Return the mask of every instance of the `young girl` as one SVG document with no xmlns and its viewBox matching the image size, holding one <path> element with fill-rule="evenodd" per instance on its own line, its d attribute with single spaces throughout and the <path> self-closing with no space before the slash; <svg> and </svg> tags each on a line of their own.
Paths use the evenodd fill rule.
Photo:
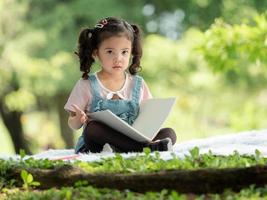
<svg viewBox="0 0 267 200">
<path fill-rule="evenodd" d="M 109 145 L 114 151 L 121 152 L 133 152 L 131 151 L 141 152 L 145 146 L 154 151 L 164 151 L 169 150 L 176 141 L 176 135 L 173 129 L 169 128 L 160 129 L 153 142 L 144 143 L 138 142 L 113 129 L 102 123 L 90 119 L 90 113 L 102 110 L 109 109 L 120 118 L 130 124 L 132 124 L 138 115 L 139 108 L 139 104 L 143 101 L 152 97 L 148 87 L 145 82 L 141 77 L 136 75 L 140 68 L 140 61 L 142 54 L 140 30 L 137 25 L 132 25 L 123 20 L 111 17 L 100 20 L 93 28 L 86 28 L 81 31 L 78 42 L 78 52 L 75 53 L 79 56 L 80 64 L 80 69 L 83 73 L 82 78 L 76 83 L 64 108 L 70 113 L 68 124 L 72 129 L 77 130 L 83 126 L 83 131 L 82 135 L 79 139 L 75 149 L 76 153 L 81 152 L 102 152 L 104 144 Z M 92 65 L 97 58 L 101 66 L 101 70 L 95 73 L 89 75 Z"/>
</svg>

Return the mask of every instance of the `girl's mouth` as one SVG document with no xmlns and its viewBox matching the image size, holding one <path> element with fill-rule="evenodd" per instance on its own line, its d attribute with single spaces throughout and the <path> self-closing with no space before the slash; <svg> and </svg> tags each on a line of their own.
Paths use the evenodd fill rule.
<svg viewBox="0 0 267 200">
<path fill-rule="evenodd" d="M 123 67 L 121 66 L 113 66 L 113 69 L 121 69 Z"/>
</svg>

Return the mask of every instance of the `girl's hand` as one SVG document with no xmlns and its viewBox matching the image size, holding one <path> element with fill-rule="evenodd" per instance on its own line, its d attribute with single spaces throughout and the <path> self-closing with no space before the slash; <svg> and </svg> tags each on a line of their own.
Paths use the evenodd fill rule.
<svg viewBox="0 0 267 200">
<path fill-rule="evenodd" d="M 76 116 L 83 125 L 88 119 L 88 118 L 84 111 L 79 108 L 76 104 L 72 104 L 73 109 L 74 108 Z"/>
</svg>

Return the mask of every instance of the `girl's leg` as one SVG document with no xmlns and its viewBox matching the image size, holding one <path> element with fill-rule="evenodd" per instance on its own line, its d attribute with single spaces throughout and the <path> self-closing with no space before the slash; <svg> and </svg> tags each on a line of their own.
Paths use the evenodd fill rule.
<svg viewBox="0 0 267 200">
<path fill-rule="evenodd" d="M 118 148 L 119 151 L 124 152 L 128 152 L 133 151 L 138 152 L 142 152 L 143 148 L 145 147 L 145 143 L 141 143 L 134 140 L 113 129 L 106 125 L 100 122 L 94 121 L 90 121 L 87 125 L 83 133 L 83 135 L 85 143 L 86 148 L 91 152 L 101 152 L 103 148 L 104 144 L 108 143 L 116 148 Z"/>
<path fill-rule="evenodd" d="M 167 138 L 170 138 L 172 142 L 173 146 L 175 144 L 176 140 L 176 135 L 175 131 L 171 128 L 165 128 L 161 129 L 153 140 L 153 141 L 160 140 Z"/>
</svg>

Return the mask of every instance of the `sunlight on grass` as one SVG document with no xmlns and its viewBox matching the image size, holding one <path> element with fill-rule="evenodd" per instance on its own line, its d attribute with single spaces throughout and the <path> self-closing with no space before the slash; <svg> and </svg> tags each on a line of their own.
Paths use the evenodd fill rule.
<svg viewBox="0 0 267 200">
<path fill-rule="evenodd" d="M 0 155 L 3 154 L 1 155 L 8 154 L 14 154 L 14 150 L 11 139 L 1 119 L 0 121 Z"/>
<path fill-rule="evenodd" d="M 37 152 L 45 150 L 49 148 L 62 148 L 64 145 L 59 133 L 59 127 L 57 121 L 57 117 L 55 113 L 36 112 L 32 112 L 24 115 L 23 114 L 22 121 L 25 128 L 24 129 L 27 136 L 27 137 L 31 139 L 31 141 L 34 141 L 34 151 Z"/>
</svg>

